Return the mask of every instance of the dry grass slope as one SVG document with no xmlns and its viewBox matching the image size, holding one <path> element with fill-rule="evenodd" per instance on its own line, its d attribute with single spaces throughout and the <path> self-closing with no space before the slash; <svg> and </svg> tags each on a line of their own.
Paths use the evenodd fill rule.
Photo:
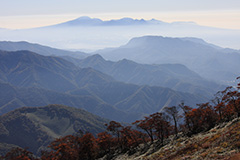
<svg viewBox="0 0 240 160">
<path fill-rule="evenodd" d="M 176 140 L 172 139 L 169 143 L 156 151 L 152 153 L 156 144 L 152 144 L 148 151 L 143 154 L 137 152 L 130 156 L 126 153 L 126 154 L 115 157 L 115 160 L 131 159 L 138 160 L 211 160 L 215 160 L 219 159 L 224 160 L 240 160 L 240 118 L 236 118 L 230 122 L 221 124 L 210 130 L 208 132 L 200 133 L 191 137 L 181 137 Z"/>
</svg>

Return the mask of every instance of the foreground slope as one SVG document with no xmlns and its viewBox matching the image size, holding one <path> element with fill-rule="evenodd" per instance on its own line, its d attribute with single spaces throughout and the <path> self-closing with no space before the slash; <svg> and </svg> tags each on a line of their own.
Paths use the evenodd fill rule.
<svg viewBox="0 0 240 160">
<path fill-rule="evenodd" d="M 240 120 L 239 118 L 227 123 L 221 124 L 210 130 L 208 132 L 200 133 L 191 137 L 187 137 L 181 136 L 177 139 L 173 137 L 166 141 L 166 145 L 162 147 L 156 142 L 147 147 L 143 145 L 136 149 L 135 153 L 127 153 L 116 156 L 111 159 L 118 160 L 122 160 L 126 159 L 131 160 L 170 160 L 189 159 L 210 160 L 208 159 L 214 160 L 221 159 L 232 160 L 236 160 L 240 159 Z M 104 160 L 104 158 L 100 159 Z"/>
<path fill-rule="evenodd" d="M 7 144 L 12 145 L 16 145 L 23 148 L 29 147 L 30 151 L 34 152 L 39 154 L 41 149 L 45 147 L 52 141 L 56 138 L 67 135 L 72 134 L 76 134 L 80 129 L 84 132 L 88 131 L 94 134 L 96 134 L 105 130 L 104 124 L 108 122 L 108 121 L 83 110 L 65 106 L 59 105 L 49 105 L 44 107 L 27 107 L 21 108 L 0 116 L 0 145 L 2 146 Z"/>
</svg>

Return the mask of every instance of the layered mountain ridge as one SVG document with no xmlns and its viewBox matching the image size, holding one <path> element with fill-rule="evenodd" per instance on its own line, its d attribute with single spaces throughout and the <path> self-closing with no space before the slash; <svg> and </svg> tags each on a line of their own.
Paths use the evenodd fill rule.
<svg viewBox="0 0 240 160">
<path fill-rule="evenodd" d="M 76 58 L 84 58 L 88 56 L 90 56 L 89 55 L 83 52 L 78 51 L 72 52 L 74 51 L 63 50 L 50 47 L 42 45 L 30 43 L 25 41 L 11 42 L 13 41 L 0 41 L 0 50 L 9 51 L 13 51 L 26 50 L 31 51 L 37 53 L 41 55 L 48 56 L 70 56 Z"/>
<path fill-rule="evenodd" d="M 26 106 L 39 106 L 51 104 L 61 104 L 79 108 L 83 108 L 90 112 L 106 118 L 113 119 L 119 121 L 132 121 L 144 115 L 159 111 L 163 106 L 170 105 L 176 105 L 183 100 L 188 104 L 191 105 L 202 102 L 206 100 L 205 96 L 188 94 L 188 93 L 177 92 L 167 88 L 157 87 L 140 86 L 116 81 L 112 77 L 91 68 L 80 68 L 69 62 L 60 58 L 43 56 L 27 51 L 21 51 L 11 52 L 1 51 L 1 61 L 2 61 L 0 69 L 2 85 L 1 113 L 5 113 L 19 107 Z M 159 102 L 159 98 L 165 94 L 169 95 Z M 143 108 L 138 113 L 134 112 L 139 107 Z M 158 97 L 150 95 L 150 93 L 158 93 Z M 13 63 L 6 63 L 10 58 Z M 142 106 L 141 102 L 147 105 Z M 147 107 L 151 106 L 152 110 Z M 135 109 L 130 109 L 134 106 Z M 149 88 L 146 90 L 143 88 Z"/>
<path fill-rule="evenodd" d="M 211 97 L 211 95 L 224 88 L 224 87 L 213 82 L 205 80 L 196 73 L 190 70 L 186 66 L 179 64 L 162 64 L 156 65 L 144 64 L 140 64 L 126 59 L 120 60 L 116 62 L 104 60 L 101 56 L 97 54 L 97 55 L 90 56 L 75 63 L 77 65 L 81 67 L 90 67 L 100 71 L 113 77 L 114 79 L 128 83 L 140 85 L 145 85 L 167 87 L 179 91 L 205 95 Z"/>
<path fill-rule="evenodd" d="M 200 39 L 190 38 L 169 38 L 148 36 L 132 39 L 126 46 L 99 51 L 100 54 L 93 55 L 86 58 L 76 59 L 77 56 L 66 53 L 52 56 L 51 51 L 48 53 L 44 51 L 44 46 L 40 50 L 43 55 L 27 50 L 32 44 L 23 45 L 23 50 L 17 51 L 0 51 L 0 155 L 12 147 L 29 147 L 31 151 L 37 154 L 48 145 L 49 142 L 56 138 L 71 134 L 75 134 L 79 129 L 83 131 L 88 131 L 95 134 L 105 130 L 104 124 L 109 121 L 98 116 L 112 120 L 123 122 L 133 122 L 155 112 L 161 112 L 165 106 L 176 106 L 182 102 L 194 108 L 196 104 L 206 102 L 215 93 L 224 87 L 212 81 L 207 80 L 198 75 L 199 71 L 207 71 L 203 69 L 210 67 L 208 74 L 213 77 L 220 73 L 219 77 L 225 76 L 221 74 L 227 74 L 229 79 L 233 76 L 238 74 L 238 66 L 239 54 L 237 50 L 225 49 L 205 42 Z M 141 64 L 121 57 L 126 55 L 139 60 L 148 60 L 148 64 Z M 106 56 L 111 56 L 116 55 L 116 62 L 103 59 L 101 55 Z M 198 66 L 203 67 L 196 71 L 190 69 Z M 166 64 L 153 64 L 152 61 L 163 62 Z M 11 44 L 15 50 L 18 46 L 14 47 L 15 42 Z M 180 64 L 183 62 L 187 64 Z"/>
<path fill-rule="evenodd" d="M 227 52 L 223 49 L 204 42 L 196 39 L 177 38 L 173 38 L 157 36 L 145 36 L 131 39 L 126 45 L 120 47 L 103 50 L 96 51 L 95 54 L 100 54 L 106 59 L 115 61 L 120 60 L 125 58 L 140 63 L 154 64 L 171 63 L 175 63 L 182 64 L 199 74 L 205 78 L 214 80 L 222 83 L 226 83 L 234 80 L 239 74 L 239 67 L 240 54 L 238 50 L 230 50 L 230 52 Z"/>
</svg>

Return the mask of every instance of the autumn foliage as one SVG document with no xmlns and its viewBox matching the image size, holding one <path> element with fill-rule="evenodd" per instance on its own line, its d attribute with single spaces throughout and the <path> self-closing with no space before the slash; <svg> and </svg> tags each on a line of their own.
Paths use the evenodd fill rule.
<svg viewBox="0 0 240 160">
<path fill-rule="evenodd" d="M 1 157 L 0 158 L 0 159 L 9 160 L 37 160 L 37 158 L 33 155 L 34 154 L 30 152 L 25 149 L 19 148 L 13 148 L 12 150 L 8 152 L 5 156 Z"/>
<path fill-rule="evenodd" d="M 80 137 L 71 135 L 61 138 L 57 139 L 50 144 L 49 146 L 52 150 L 48 152 L 44 152 L 42 155 L 42 159 L 45 160 L 67 160 L 65 159 L 72 160 L 88 160 L 95 159 L 97 156 L 98 146 L 95 138 L 91 133 L 87 133 Z"/>
</svg>

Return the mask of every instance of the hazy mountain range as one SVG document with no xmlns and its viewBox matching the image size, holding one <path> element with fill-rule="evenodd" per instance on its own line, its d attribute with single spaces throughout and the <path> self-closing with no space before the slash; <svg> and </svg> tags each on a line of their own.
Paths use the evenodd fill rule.
<svg viewBox="0 0 240 160">
<path fill-rule="evenodd" d="M 178 22 L 168 23 L 153 19 L 151 20 L 138 19 L 126 18 L 111 20 L 104 21 L 97 18 L 81 17 L 79 18 L 55 25 L 29 29 L 7 30 L 9 29 L 0 30 L 0 40 L 17 41 L 21 41 L 23 40 L 31 42 L 38 43 L 51 46 L 56 48 L 69 49 L 81 49 L 94 50 L 109 47 L 114 47 L 122 45 L 126 43 L 130 39 L 136 37 L 150 35 L 158 35 L 172 37 L 198 37 L 204 39 L 209 42 L 225 47 L 239 49 L 240 34 L 240 30 L 225 29 L 209 27 L 205 26 L 201 26 L 193 22 Z"/>
<path fill-rule="evenodd" d="M 226 85 L 232 85 L 236 77 L 240 74 L 237 68 L 239 67 L 239 60 L 240 50 L 226 49 L 213 44 L 208 43 L 201 39 L 197 38 L 175 38 L 156 36 L 145 36 L 143 37 L 133 38 L 125 45 L 119 47 L 100 50 L 90 54 L 101 54 L 106 59 L 117 61 L 124 59 L 128 59 L 139 63 L 158 64 L 181 64 L 186 66 L 190 69 L 206 79 L 213 80 Z M 157 85 L 163 81 L 156 80 L 159 82 L 151 82 L 147 83 L 140 79 L 136 82 L 125 75 L 124 74 L 125 79 L 119 77 L 115 77 L 113 71 L 106 71 L 107 67 L 111 66 L 110 62 L 104 64 L 105 68 L 99 64 L 94 63 L 104 63 L 100 60 L 96 60 L 96 62 L 85 64 L 80 63 L 78 59 L 84 58 L 90 55 L 82 52 L 71 52 L 48 47 L 46 46 L 24 42 L 8 42 L 4 41 L 0 43 L 0 49 L 3 50 L 13 51 L 20 50 L 28 50 L 43 55 L 54 55 L 62 58 L 82 67 L 92 67 L 114 77 L 115 79 L 136 84 L 142 84 Z M 141 67 L 137 67 L 138 70 L 145 68 L 151 69 L 151 72 L 156 70 L 156 64 L 153 68 L 142 65 Z M 163 84 L 162 86 L 170 87 L 174 89 L 181 88 Z M 188 78 L 184 78 L 185 82 L 191 80 Z M 140 72 L 142 73 L 147 70 L 145 69 Z M 188 91 L 187 90 L 180 90 L 182 91 Z"/>
<path fill-rule="evenodd" d="M 72 63 L 63 59 L 57 57 L 43 56 L 37 54 L 29 51 L 18 51 L 14 52 L 0 51 L 1 63 L 0 69 L 1 91 L 1 112 L 5 113 L 13 109 L 24 106 L 40 106 L 50 104 L 61 104 L 79 108 L 83 108 L 90 112 L 106 118 L 122 121 L 133 121 L 133 120 L 141 117 L 142 115 L 160 111 L 163 106 L 169 106 L 176 105 L 183 100 L 189 105 L 193 105 L 207 100 L 205 96 L 179 92 L 166 88 L 160 87 L 140 86 L 132 84 L 126 84 L 115 80 L 110 76 L 90 68 L 79 68 Z"/>
<path fill-rule="evenodd" d="M 55 138 L 69 134 L 75 134 L 79 129 L 90 132 L 95 134 L 104 130 L 104 124 L 111 120 L 122 122 L 133 122 L 148 114 L 161 111 L 166 106 L 175 106 L 184 101 L 186 105 L 194 107 L 199 103 L 206 102 L 212 98 L 213 94 L 226 87 L 217 83 L 218 82 L 225 84 L 239 76 L 239 67 L 240 54 L 238 50 L 230 49 L 225 49 L 196 38 L 172 38 L 156 36 L 145 36 L 132 39 L 125 45 L 115 48 L 110 48 L 93 52 L 94 55 L 57 49 L 41 45 L 24 42 L 0 42 L 0 155 L 13 147 L 29 147 L 32 152 L 38 154 Z M 135 25 L 146 26 L 148 22 L 134 20 Z M 131 19 L 124 19 L 121 25 L 124 26 L 130 23 Z M 106 25 L 104 21 L 98 25 Z M 79 20 L 82 24 L 84 18 Z M 114 27 L 116 22 L 111 22 Z"/>
<path fill-rule="evenodd" d="M 215 93 L 220 90 L 224 89 L 224 87 L 213 82 L 206 80 L 200 76 L 196 73 L 190 70 L 186 66 L 179 64 L 164 64 L 156 65 L 140 64 L 126 59 L 120 60 L 116 62 L 111 61 L 107 61 L 99 55 L 94 55 L 78 61 L 72 61 L 77 65 L 84 68 L 89 67 L 93 68 L 111 76 L 117 80 L 129 83 L 140 85 L 145 85 L 167 87 L 179 91 L 186 92 L 203 95 L 210 97 Z"/>
<path fill-rule="evenodd" d="M 118 109 L 111 105 L 104 102 L 96 97 L 83 95 L 78 96 L 70 95 L 66 93 L 61 93 L 43 89 L 39 88 L 20 88 L 9 85 L 10 84 L 0 83 L 1 89 L 1 103 L 0 114 L 3 114 L 18 108 L 26 106 L 31 106 L 35 107 L 42 106 L 50 104 L 58 104 L 67 105 L 72 107 L 85 109 L 85 110 L 95 114 L 109 119 L 120 120 L 124 117 L 125 119 L 130 121 L 142 115 L 127 113 Z"/>
<path fill-rule="evenodd" d="M 6 41 L 1 41 L 0 44 L 0 49 L 6 51 L 13 51 L 26 50 L 31 51 L 37 53 L 41 55 L 48 56 L 64 56 L 68 57 L 68 56 L 80 59 L 89 56 L 89 55 L 83 52 L 77 51 L 73 52 L 73 51 L 64 50 L 53 48 L 47 46 L 43 46 L 38 44 L 29 43 L 25 41 L 16 42 Z"/>
<path fill-rule="evenodd" d="M 100 84 L 104 81 L 110 81 L 113 79 L 109 76 L 105 75 L 100 72 L 95 71 L 89 68 L 87 69 L 81 69 L 77 67 L 72 63 L 60 58 L 56 57 L 47 57 L 39 55 L 33 52 L 27 51 L 20 51 L 12 52 L 0 51 L 0 56 L 1 80 L 4 82 L 8 82 L 15 86 L 24 87 L 39 87 L 52 90 L 59 91 L 68 91 L 84 85 L 87 83 L 89 84 L 93 83 L 94 84 Z M 90 81 L 85 80 L 91 78 L 91 75 L 95 77 Z"/>
<path fill-rule="evenodd" d="M 164 22 L 154 19 L 148 20 L 140 19 L 124 18 L 116 20 L 108 20 L 104 21 L 98 18 L 91 18 L 87 16 L 83 16 L 73 20 L 59 24 L 53 26 L 55 27 L 58 26 L 93 26 L 113 26 L 130 25 L 152 25 L 165 24 L 169 24 L 165 22 Z M 189 22 L 184 22 L 187 23 L 191 23 Z M 193 25 L 193 22 L 192 23 Z"/>
<path fill-rule="evenodd" d="M 157 36 L 145 36 L 131 39 L 127 44 L 120 47 L 101 50 L 94 52 L 103 56 L 104 58 L 115 61 L 125 58 L 141 63 L 156 64 L 169 63 L 178 64 L 182 64 L 199 74 L 205 78 L 213 80 L 224 83 L 235 80 L 236 77 L 240 74 L 239 70 L 240 66 L 240 54 L 239 50 L 227 50 L 205 42 L 203 40 L 194 38 L 173 38 Z"/>
</svg>

